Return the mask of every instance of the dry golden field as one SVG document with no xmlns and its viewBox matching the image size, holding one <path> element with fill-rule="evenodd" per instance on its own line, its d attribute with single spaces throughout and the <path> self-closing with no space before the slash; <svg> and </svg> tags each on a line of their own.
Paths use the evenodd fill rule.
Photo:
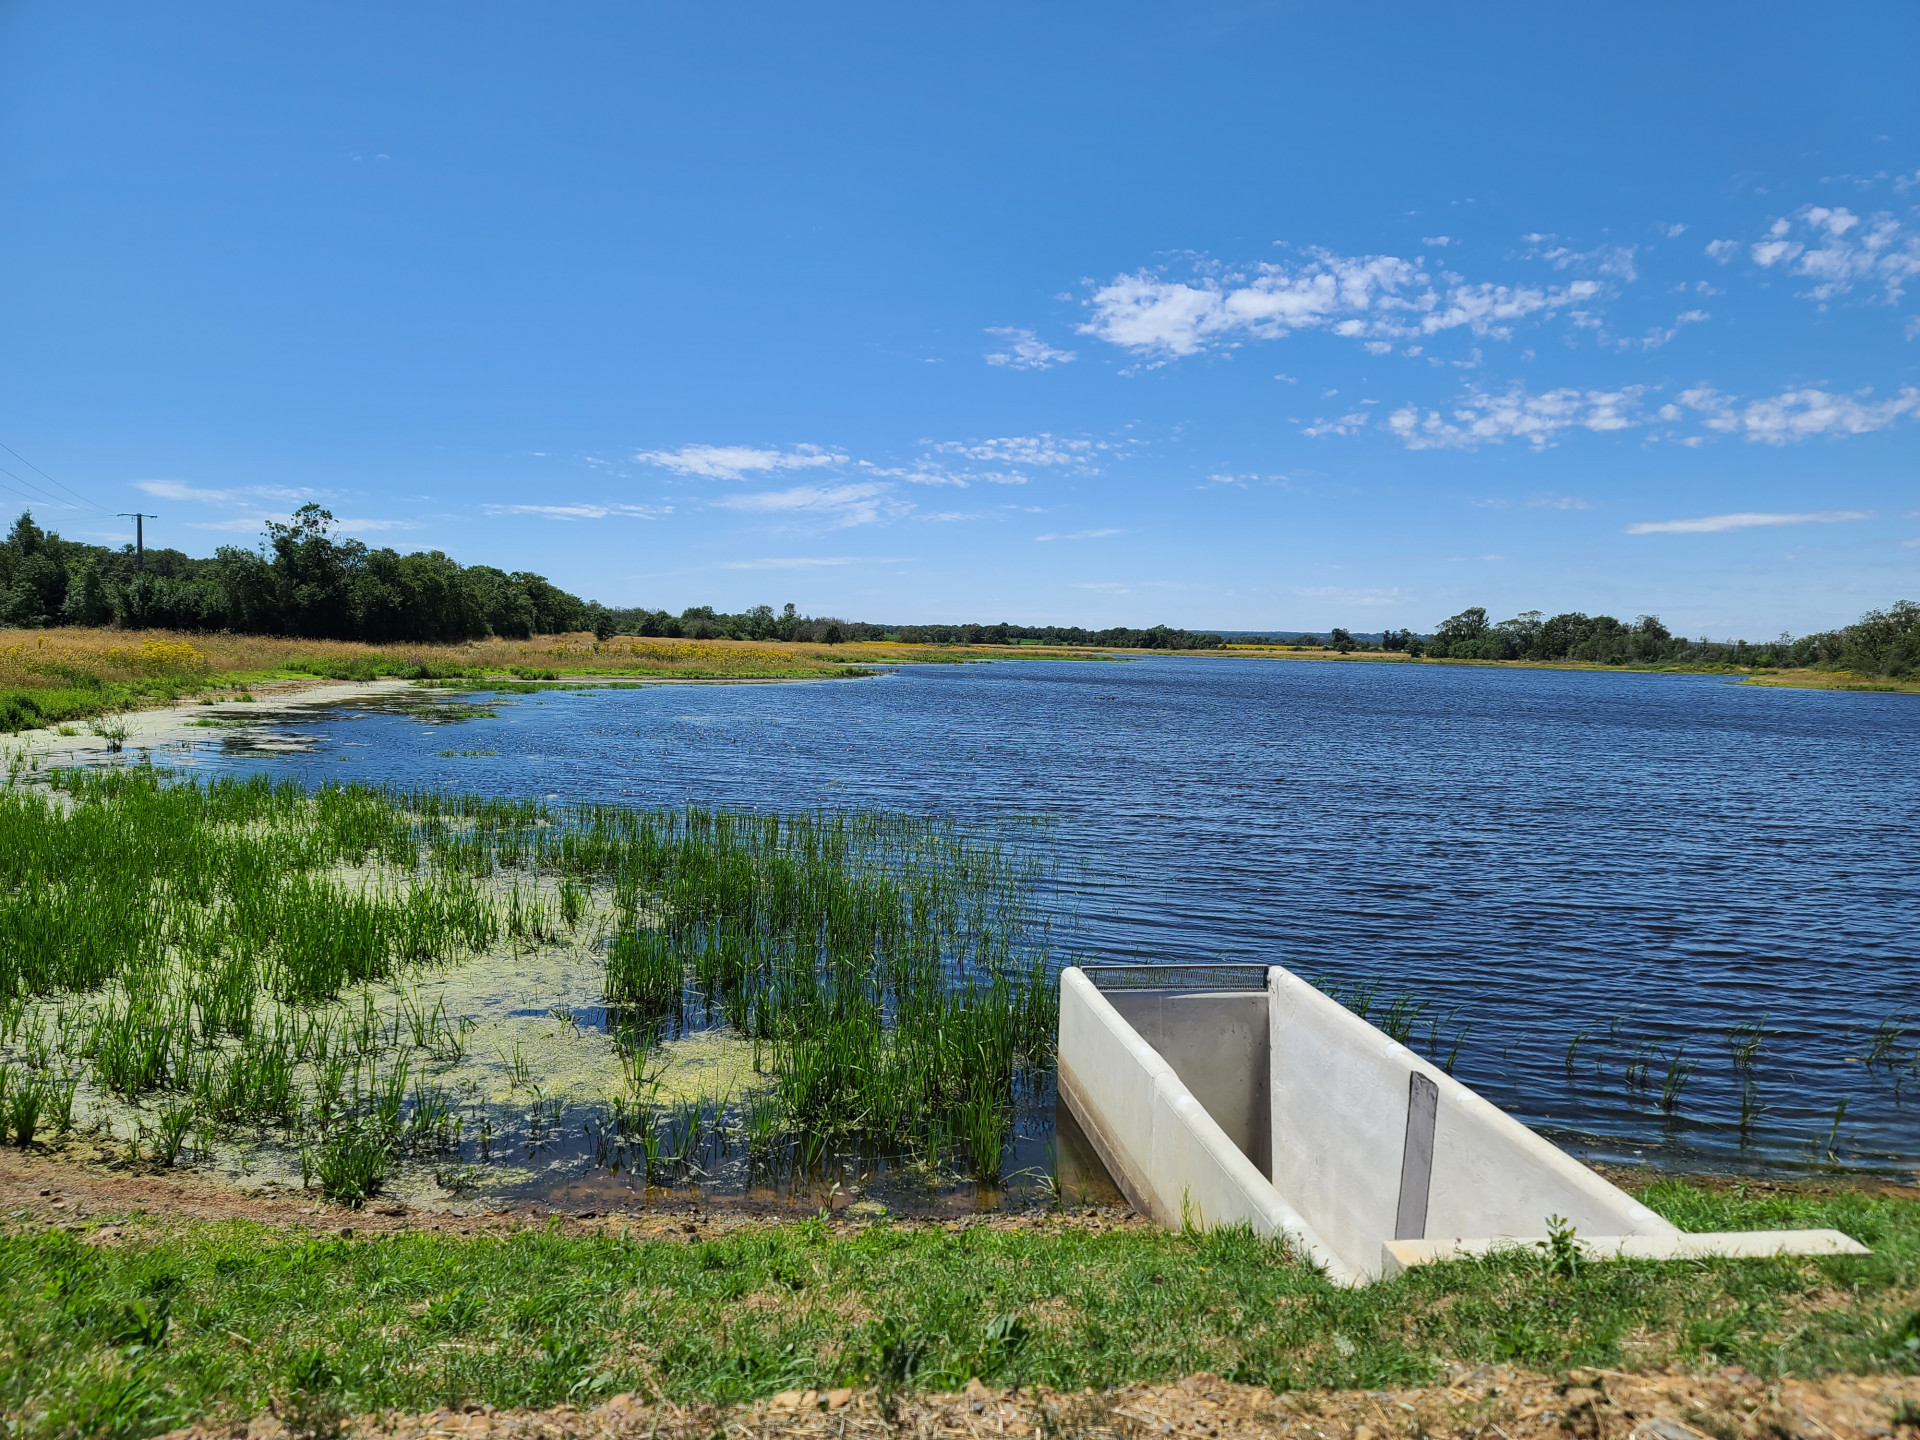
<svg viewBox="0 0 1920 1440">
<path fill-rule="evenodd" d="M 171 700 L 202 691 L 300 677 L 344 679 L 614 676 L 725 680 L 833 678 L 856 675 L 875 664 L 958 663 L 973 659 L 1100 658 L 1104 652 L 1036 646 L 949 647 L 878 642 L 837 644 L 698 640 L 617 636 L 602 643 L 589 633 L 543 636 L 523 641 L 492 639 L 452 645 L 383 645 L 259 636 L 77 628 L 0 631 L 0 732 L 28 729 Z"/>
</svg>

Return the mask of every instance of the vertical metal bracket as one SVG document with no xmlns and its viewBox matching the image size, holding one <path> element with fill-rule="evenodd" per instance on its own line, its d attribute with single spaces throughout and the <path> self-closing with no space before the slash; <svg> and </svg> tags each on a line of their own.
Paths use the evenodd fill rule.
<svg viewBox="0 0 1920 1440">
<path fill-rule="evenodd" d="M 1437 1112 L 1438 1089 L 1434 1082 L 1423 1074 L 1415 1073 L 1410 1076 L 1409 1097 L 1398 1202 L 1394 1234 L 1395 1239 L 1425 1239 Z"/>
</svg>

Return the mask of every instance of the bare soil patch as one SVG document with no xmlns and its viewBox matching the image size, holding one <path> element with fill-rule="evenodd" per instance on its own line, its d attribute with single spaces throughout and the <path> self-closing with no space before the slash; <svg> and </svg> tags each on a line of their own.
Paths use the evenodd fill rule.
<svg viewBox="0 0 1920 1440">
<path fill-rule="evenodd" d="M 1103 1392 L 1063 1393 L 1045 1389 L 993 1389 L 974 1381 L 964 1393 L 911 1396 L 867 1390 L 789 1392 L 750 1406 L 678 1406 L 624 1394 L 590 1410 L 496 1411 L 484 1408 L 409 1416 L 317 1417 L 301 1409 L 173 1431 L 165 1440 L 313 1440 L 318 1429 L 352 1440 L 757 1440 L 814 1436 L 843 1440 L 933 1440 L 937 1437 L 1032 1437 L 1036 1440 L 1148 1440 L 1152 1437 L 1284 1437 L 1288 1440 L 1424 1440 L 1434 1436 L 1482 1440 L 1850 1440 L 1920 1434 L 1920 1376 L 1847 1376 L 1768 1382 L 1735 1367 L 1708 1373 L 1577 1371 L 1559 1378 L 1485 1365 L 1460 1372 L 1445 1386 L 1410 1390 L 1274 1393 L 1200 1374 L 1167 1385 L 1134 1384 Z"/>
</svg>

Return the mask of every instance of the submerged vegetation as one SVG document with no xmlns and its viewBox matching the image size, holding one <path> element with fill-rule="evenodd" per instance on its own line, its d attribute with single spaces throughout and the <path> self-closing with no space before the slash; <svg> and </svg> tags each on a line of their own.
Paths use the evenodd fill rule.
<svg viewBox="0 0 1920 1440">
<path fill-rule="evenodd" d="M 1435 1383 L 1449 1364 L 1507 1363 L 1541 1370 L 1744 1367 L 1767 1379 L 1844 1371 L 1911 1374 L 1920 1368 L 1920 1200 L 1862 1193 L 1758 1194 L 1664 1181 L 1639 1197 L 1688 1230 L 1834 1226 L 1870 1246 L 1871 1257 L 1566 1265 L 1534 1249 L 1415 1269 L 1390 1282 L 1348 1290 L 1242 1230 L 1172 1234 L 1149 1228 L 748 1224 L 717 1236 L 686 1241 L 552 1227 L 473 1237 L 417 1232 L 347 1238 L 237 1224 L 123 1233 L 101 1245 L 61 1227 L 0 1237 L 0 1407 L 19 1440 L 81 1435 L 133 1440 L 202 1418 L 239 1423 L 272 1404 L 283 1418 L 445 1407 L 583 1405 L 625 1391 L 651 1402 L 742 1401 L 790 1389 L 869 1384 L 916 1391 L 958 1390 L 969 1380 L 1075 1389 L 1209 1372 L 1274 1388 L 1378 1388 Z"/>
<path fill-rule="evenodd" d="M 1030 902 L 1043 870 L 1031 856 L 930 820 L 878 812 L 777 815 L 506 802 L 467 796 L 228 779 L 202 784 L 140 768 L 55 772 L 47 789 L 0 790 L 0 1050 L 8 1060 L 1 1110 L 21 1146 L 85 1123 L 119 1132 L 137 1155 L 163 1165 L 253 1132 L 298 1153 L 302 1177 L 333 1199 L 356 1203 L 377 1192 L 404 1161 L 435 1169 L 449 1191 L 473 1187 L 507 1121 L 502 1097 L 475 1078 L 474 1019 L 422 984 L 504 947 L 510 957 L 568 953 L 603 969 L 598 1053 L 604 1089 L 586 1122 L 602 1164 L 672 1181 L 700 1178 L 719 1154 L 739 1153 L 762 1174 L 808 1175 L 841 1146 L 887 1147 L 937 1163 L 956 1147 L 977 1175 L 996 1175 L 1017 1094 L 1044 1083 L 1055 1025 L 1051 959 Z M 753 1057 L 739 1090 L 676 1098 L 663 1085 L 665 1040 L 715 1028 Z M 535 1154 L 570 1110 L 517 1045 L 499 1061 Z M 81 1090 L 96 1103 L 92 1119 L 74 1114 Z"/>
</svg>

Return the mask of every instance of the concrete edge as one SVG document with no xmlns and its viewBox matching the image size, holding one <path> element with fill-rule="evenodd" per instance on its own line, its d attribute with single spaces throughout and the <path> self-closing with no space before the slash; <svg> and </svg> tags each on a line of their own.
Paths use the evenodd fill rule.
<svg viewBox="0 0 1920 1440">
<path fill-rule="evenodd" d="M 1522 1150 L 1530 1161 L 1556 1174 L 1571 1187 L 1583 1191 L 1608 1209 L 1623 1208 L 1639 1232 L 1655 1236 L 1677 1236 L 1683 1232 L 1666 1220 L 1446 1072 L 1347 1009 L 1344 1005 L 1286 968 L 1278 965 L 1269 967 L 1269 994 L 1277 999 L 1283 991 L 1292 1005 L 1316 1007 L 1331 1024 L 1348 1030 L 1356 1048 L 1373 1048 L 1433 1081 L 1446 1105 Z"/>
<path fill-rule="evenodd" d="M 1584 1258 L 1594 1261 L 1623 1260 L 1761 1259 L 1785 1256 L 1870 1255 L 1871 1250 L 1840 1231 L 1828 1229 L 1733 1232 L 1681 1232 L 1671 1235 L 1575 1236 L 1575 1242 Z M 1537 1252 L 1548 1243 L 1547 1236 L 1433 1240 L 1389 1240 L 1382 1245 L 1382 1278 L 1390 1279 L 1417 1265 L 1479 1258 L 1509 1250 Z"/>
<path fill-rule="evenodd" d="M 1234 1144 L 1164 1060 L 1112 1006 L 1077 966 L 1062 971 L 1061 983 L 1148 1076 L 1152 1092 L 1153 1157 L 1130 1156 L 1100 1112 L 1100 1102 L 1064 1052 L 1059 1058 L 1062 1094 L 1130 1203 L 1162 1225 L 1175 1230 L 1190 1224 L 1202 1229 L 1247 1222 L 1258 1235 L 1280 1237 L 1337 1283 L 1351 1285 L 1361 1281 Z M 1244 1214 L 1210 1215 L 1191 1199 L 1191 1185 L 1178 1175 L 1163 1177 L 1168 1184 L 1156 1185 L 1149 1168 L 1165 1149 L 1184 1147 L 1197 1147 L 1244 1204 Z M 1180 1133 L 1169 1134 L 1162 1130 L 1162 1115 L 1170 1128 Z M 1169 1192 L 1171 1184 L 1181 1185 L 1177 1198 Z"/>
<path fill-rule="evenodd" d="M 1057 1085 L 1060 1098 L 1064 1101 L 1111 1178 L 1130 1206 L 1139 1213 L 1152 1217 L 1153 1209 L 1144 1178 L 1108 1129 L 1097 1107 L 1085 1093 L 1071 1068 L 1062 1056 L 1057 1063 Z"/>
</svg>

